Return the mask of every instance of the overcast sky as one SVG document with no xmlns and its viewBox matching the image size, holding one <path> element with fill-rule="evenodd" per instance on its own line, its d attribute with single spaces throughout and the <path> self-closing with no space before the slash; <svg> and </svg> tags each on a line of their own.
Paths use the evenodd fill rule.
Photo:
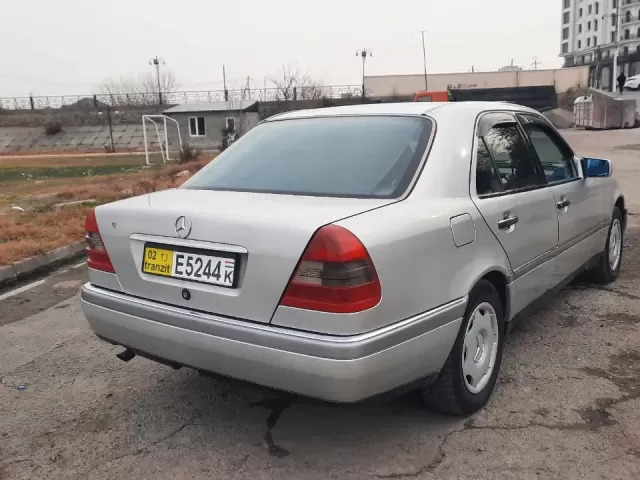
<svg viewBox="0 0 640 480">
<path fill-rule="evenodd" d="M 542 62 L 539 68 L 558 68 L 562 62 L 558 56 L 560 41 L 561 0 L 395 0 L 391 1 L 335 0 L 294 1 L 260 0 L 101 0 L 0 0 L 2 21 L 0 29 L 0 96 L 83 94 L 99 91 L 99 85 L 108 77 L 138 76 L 150 71 L 149 59 L 155 55 L 162 56 L 183 90 L 222 89 L 222 64 L 226 65 L 229 88 L 238 87 L 250 76 L 253 84 L 262 88 L 264 76 L 273 76 L 280 65 L 293 62 L 326 84 L 359 84 L 361 80 L 361 61 L 354 55 L 357 49 L 365 47 L 373 50 L 373 57 L 366 62 L 367 74 L 422 73 L 422 52 L 420 30 L 426 30 L 427 66 L 431 73 L 469 71 L 473 65 L 477 71 L 493 70 L 514 60 L 517 65 L 529 69 L 535 55 Z"/>
</svg>

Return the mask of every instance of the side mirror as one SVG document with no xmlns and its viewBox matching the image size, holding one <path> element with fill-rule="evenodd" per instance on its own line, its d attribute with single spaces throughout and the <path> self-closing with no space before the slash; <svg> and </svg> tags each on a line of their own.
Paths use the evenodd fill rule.
<svg viewBox="0 0 640 480">
<path fill-rule="evenodd" d="M 608 159 L 586 158 L 581 159 L 583 173 L 585 178 L 598 177 L 610 177 L 613 171 L 611 163 Z"/>
</svg>

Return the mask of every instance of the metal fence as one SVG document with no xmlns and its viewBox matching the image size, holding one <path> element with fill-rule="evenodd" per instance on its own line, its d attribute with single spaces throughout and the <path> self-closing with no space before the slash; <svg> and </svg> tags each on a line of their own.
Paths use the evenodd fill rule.
<svg viewBox="0 0 640 480">
<path fill-rule="evenodd" d="M 337 86 L 301 86 L 284 89 L 278 88 L 230 90 L 190 91 L 151 93 L 94 94 L 86 95 L 40 96 L 18 97 L 6 97 L 0 98 L 0 109 L 15 110 L 36 110 L 40 109 L 77 108 L 89 109 L 107 105 L 111 107 L 128 106 L 171 105 L 196 102 L 232 101 L 247 100 L 270 101 L 281 101 L 311 99 L 362 97 L 362 87 L 351 85 L 339 85 Z"/>
</svg>

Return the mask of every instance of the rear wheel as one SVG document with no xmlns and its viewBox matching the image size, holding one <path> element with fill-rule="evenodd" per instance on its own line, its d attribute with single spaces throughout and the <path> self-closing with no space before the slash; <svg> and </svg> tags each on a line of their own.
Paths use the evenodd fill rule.
<svg viewBox="0 0 640 480">
<path fill-rule="evenodd" d="M 461 327 L 454 345 L 446 362 L 433 384 L 421 392 L 428 406 L 442 412 L 459 415 L 468 415 L 482 408 L 487 402 L 494 388 L 501 364 L 504 334 L 504 322 L 501 302 L 495 286 L 487 280 L 481 280 L 471 292 Z"/>
<path fill-rule="evenodd" d="M 618 277 L 622 261 L 624 236 L 623 227 L 623 218 L 620 209 L 615 206 L 612 217 L 607 239 L 604 250 L 600 257 L 598 265 L 590 271 L 590 277 L 594 282 L 602 284 L 608 284 L 614 282 Z"/>
</svg>

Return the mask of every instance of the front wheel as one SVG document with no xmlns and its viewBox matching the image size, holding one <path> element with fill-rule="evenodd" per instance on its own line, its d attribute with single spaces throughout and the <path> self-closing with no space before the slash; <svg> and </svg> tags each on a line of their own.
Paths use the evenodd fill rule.
<svg viewBox="0 0 640 480">
<path fill-rule="evenodd" d="M 469 300 L 458 336 L 446 362 L 433 384 L 421 392 L 428 406 L 444 413 L 459 415 L 468 415 L 477 411 L 485 405 L 490 397 L 495 385 L 501 364 L 504 335 L 504 321 L 501 301 L 494 285 L 486 280 L 481 280 L 470 293 Z"/>
<path fill-rule="evenodd" d="M 623 221 L 622 213 L 618 207 L 615 207 L 612 216 L 607 239 L 604 250 L 601 255 L 598 265 L 590 271 L 591 278 L 594 282 L 602 284 L 608 284 L 614 282 L 619 275 L 622 259 L 624 238 Z"/>
</svg>

